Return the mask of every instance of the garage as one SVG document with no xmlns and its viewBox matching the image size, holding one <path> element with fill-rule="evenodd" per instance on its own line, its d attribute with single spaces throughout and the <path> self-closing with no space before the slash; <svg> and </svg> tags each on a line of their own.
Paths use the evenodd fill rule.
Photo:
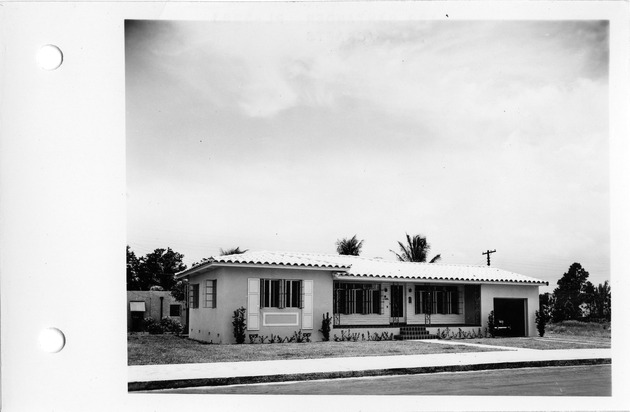
<svg viewBox="0 0 630 412">
<path fill-rule="evenodd" d="M 526 323 L 527 319 L 526 314 L 527 314 L 526 299 L 516 298 L 494 298 L 494 317 L 496 328 L 496 336 L 507 336 L 520 337 L 527 336 Z"/>
</svg>

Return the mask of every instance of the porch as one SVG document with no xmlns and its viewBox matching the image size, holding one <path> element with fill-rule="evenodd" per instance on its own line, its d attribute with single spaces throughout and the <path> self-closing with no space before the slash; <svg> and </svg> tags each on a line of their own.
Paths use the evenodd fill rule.
<svg viewBox="0 0 630 412">
<path fill-rule="evenodd" d="M 481 300 L 480 285 L 471 284 L 403 282 L 354 282 L 335 281 L 333 289 L 333 329 L 385 329 L 417 326 L 430 327 L 481 327 Z"/>
</svg>

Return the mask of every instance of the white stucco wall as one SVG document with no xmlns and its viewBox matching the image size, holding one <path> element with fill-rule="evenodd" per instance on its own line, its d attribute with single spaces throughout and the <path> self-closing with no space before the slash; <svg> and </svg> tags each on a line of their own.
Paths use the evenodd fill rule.
<svg viewBox="0 0 630 412">
<path fill-rule="evenodd" d="M 195 276 L 190 280 L 190 284 L 200 284 L 199 301 L 199 308 L 190 310 L 190 319 L 189 338 L 216 343 L 234 343 L 232 320 L 233 311 L 242 306 L 248 309 L 247 295 L 249 278 L 309 280 L 313 280 L 313 325 L 312 329 L 303 328 L 301 314 L 302 310 L 298 308 L 266 308 L 260 309 L 260 330 L 246 330 L 246 342 L 249 342 L 248 334 L 257 334 L 263 336 L 277 335 L 291 337 L 295 331 L 301 330 L 306 333 L 311 333 L 312 341 L 321 341 L 320 329 L 323 315 L 328 311 L 332 318 L 332 309 L 333 285 L 331 272 L 327 271 L 296 269 L 285 269 L 234 267 L 220 267 Z M 274 326 L 264 326 L 263 318 L 265 313 L 297 313 L 298 325 Z M 217 279 L 217 308 L 204 308 L 205 294 L 205 282 L 209 279 Z"/>
<path fill-rule="evenodd" d="M 246 343 L 248 334 L 291 336 L 296 330 L 312 333 L 312 341 L 319 341 L 322 337 L 319 331 L 323 314 L 329 312 L 332 317 L 333 284 L 332 273 L 328 271 L 301 269 L 229 267 L 220 267 L 194 276 L 189 283 L 200 285 L 199 298 L 199 308 L 190 310 L 190 323 L 189 334 L 191 338 L 216 343 L 234 343 L 232 328 L 232 315 L 234 310 L 240 307 L 248 308 L 248 278 L 313 280 L 313 328 L 308 330 L 302 327 L 301 308 L 278 308 L 259 309 L 260 319 L 260 329 L 246 331 Z M 494 309 L 494 298 L 517 298 L 526 300 L 526 316 L 525 333 L 529 336 L 536 336 L 535 312 L 538 308 L 538 299 L 539 287 L 530 285 L 498 284 L 483 284 L 480 289 L 481 299 L 481 328 L 486 327 L 489 313 Z M 388 292 L 384 292 L 388 299 L 384 301 L 385 315 L 343 315 L 342 324 L 367 325 L 387 325 L 389 321 L 390 286 Z M 297 313 L 298 325 L 271 326 L 265 325 L 263 319 L 266 313 Z M 408 292 L 410 285 L 406 285 L 405 290 L 405 318 L 409 324 L 424 324 L 424 316 L 414 315 L 413 294 Z M 205 282 L 209 279 L 217 279 L 217 308 L 204 308 L 205 296 Z M 431 324 L 458 325 L 463 323 L 464 313 L 457 315 L 433 315 Z M 333 329 L 331 333 L 338 333 L 338 329 Z"/>
<path fill-rule="evenodd" d="M 492 284 L 483 284 L 481 287 L 481 319 L 483 327 L 487 327 L 487 322 L 490 311 L 494 310 L 494 298 L 522 298 L 526 299 L 527 322 L 526 323 L 526 336 L 537 336 L 535 320 L 535 311 L 538 310 L 539 303 L 539 285 L 534 285 Z"/>
<path fill-rule="evenodd" d="M 127 313 L 128 331 L 131 331 L 131 321 L 130 302 L 145 302 L 146 311 L 142 315 L 143 318 L 151 317 L 159 321 L 160 319 L 160 313 L 163 317 L 167 317 L 178 320 L 183 326 L 186 320 L 185 313 L 186 311 L 184 302 L 176 301 L 172 296 L 170 291 L 127 291 Z M 170 305 L 176 305 L 180 306 L 180 316 L 170 316 Z"/>
</svg>

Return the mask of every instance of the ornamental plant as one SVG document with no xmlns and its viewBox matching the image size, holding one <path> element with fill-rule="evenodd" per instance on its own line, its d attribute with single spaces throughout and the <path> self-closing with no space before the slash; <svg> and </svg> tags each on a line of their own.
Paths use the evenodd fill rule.
<svg viewBox="0 0 630 412">
<path fill-rule="evenodd" d="M 233 327 L 233 334 L 235 338 L 237 344 L 243 344 L 245 341 L 246 319 L 245 316 L 246 310 L 243 306 L 233 312 L 233 319 L 232 323 Z"/>
<path fill-rule="evenodd" d="M 171 318 L 167 317 L 164 317 L 160 322 L 160 326 L 162 327 L 164 332 L 168 332 L 173 333 L 178 336 L 183 332 L 183 327 L 180 322 L 176 319 Z"/>
<path fill-rule="evenodd" d="M 536 324 L 539 336 L 543 337 L 545 333 L 545 328 L 546 324 L 549 320 L 547 315 L 544 310 L 540 311 L 536 310 L 538 311 L 535 311 L 535 316 Z"/>
<path fill-rule="evenodd" d="M 494 311 L 490 311 L 488 318 L 488 332 L 491 337 L 494 338 L 496 333 L 495 326 Z"/>
<path fill-rule="evenodd" d="M 322 327 L 319 331 L 323 334 L 323 340 L 326 341 L 330 341 L 330 337 L 331 323 L 332 318 L 330 317 L 328 312 L 327 311 L 326 315 L 322 315 L 323 318 L 322 323 Z"/>
<path fill-rule="evenodd" d="M 160 322 L 151 317 L 148 317 L 144 319 L 144 324 L 146 331 L 150 334 L 163 334 L 164 330 L 164 329 Z"/>
</svg>

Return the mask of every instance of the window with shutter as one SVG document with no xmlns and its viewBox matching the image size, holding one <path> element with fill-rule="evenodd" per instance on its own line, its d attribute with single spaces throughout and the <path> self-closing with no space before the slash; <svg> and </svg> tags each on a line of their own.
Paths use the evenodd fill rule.
<svg viewBox="0 0 630 412">
<path fill-rule="evenodd" d="M 199 284 L 193 284 L 189 285 L 189 307 L 195 309 L 199 307 Z"/>
<path fill-rule="evenodd" d="M 285 307 L 297 308 L 301 308 L 302 283 L 302 281 L 298 280 L 284 280 L 285 286 Z"/>
<path fill-rule="evenodd" d="M 335 282 L 333 292 L 333 305 L 334 313 L 347 314 L 383 314 L 383 301 L 384 294 L 381 293 L 381 288 L 379 284 L 347 283 Z"/>
<path fill-rule="evenodd" d="M 207 308 L 216 308 L 216 279 L 214 280 L 206 280 L 205 301 L 205 305 L 203 305 Z"/>
<path fill-rule="evenodd" d="M 281 291 L 281 280 L 275 279 L 260 279 L 260 306 L 264 308 L 276 308 L 280 307 L 281 297 L 280 299 Z"/>
<path fill-rule="evenodd" d="M 453 287 L 451 290 L 451 311 L 450 313 L 454 314 L 458 314 L 460 313 L 459 308 L 459 291 L 457 287 Z"/>
<path fill-rule="evenodd" d="M 313 284 L 313 280 L 305 280 L 301 282 L 301 291 L 303 296 L 301 300 L 302 306 L 302 328 L 308 330 L 313 328 L 313 299 L 314 295 Z"/>
<path fill-rule="evenodd" d="M 278 288 L 279 292 L 278 294 L 279 298 L 278 299 L 278 303 L 277 307 L 282 309 L 283 308 L 284 308 L 286 303 L 286 299 L 285 295 L 286 295 L 285 289 L 286 281 L 282 280 L 281 279 L 278 283 Z"/>
<path fill-rule="evenodd" d="M 259 312 L 261 300 L 259 295 L 261 295 L 261 288 L 264 283 L 257 278 L 248 278 L 248 289 L 247 312 L 247 329 L 252 331 L 259 330 L 260 324 L 260 314 Z"/>
</svg>

